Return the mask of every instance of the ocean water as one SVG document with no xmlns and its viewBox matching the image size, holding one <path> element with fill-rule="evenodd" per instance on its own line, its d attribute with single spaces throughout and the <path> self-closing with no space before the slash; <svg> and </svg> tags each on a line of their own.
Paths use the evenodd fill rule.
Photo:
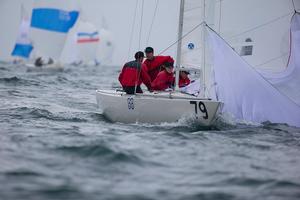
<svg viewBox="0 0 300 200">
<path fill-rule="evenodd" d="M 300 129 L 283 124 L 273 124 L 267 123 L 260 125 L 234 124 L 219 122 L 209 129 L 204 129 L 196 124 L 180 122 L 171 124 L 130 124 L 112 123 L 105 119 L 96 106 L 95 93 L 96 88 L 109 88 L 118 86 L 117 78 L 119 66 L 76 67 L 66 66 L 64 71 L 59 73 L 27 73 L 25 66 L 0 63 L 0 199 L 7 200 L 48 200 L 53 199 L 92 200 L 96 199 L 119 200 L 150 200 L 154 199 L 171 200 L 191 200 L 196 199 L 211 200 L 244 199 L 279 200 L 300 199 Z"/>
</svg>

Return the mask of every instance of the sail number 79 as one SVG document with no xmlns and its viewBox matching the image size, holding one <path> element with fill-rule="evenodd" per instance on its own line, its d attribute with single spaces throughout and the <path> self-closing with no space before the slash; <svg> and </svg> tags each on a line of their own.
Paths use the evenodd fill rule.
<svg viewBox="0 0 300 200">
<path fill-rule="evenodd" d="M 205 115 L 201 116 L 205 119 L 208 119 L 208 113 L 204 103 L 200 101 L 199 102 L 195 101 L 190 101 L 190 104 L 194 105 L 195 109 L 195 113 L 197 117 L 198 111 L 198 110 Z"/>
</svg>

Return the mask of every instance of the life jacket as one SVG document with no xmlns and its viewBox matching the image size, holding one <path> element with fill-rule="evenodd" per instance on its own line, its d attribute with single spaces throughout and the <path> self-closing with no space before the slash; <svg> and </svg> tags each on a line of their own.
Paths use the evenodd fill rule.
<svg viewBox="0 0 300 200">
<path fill-rule="evenodd" d="M 160 72 L 159 72 L 157 76 L 154 81 L 153 81 L 151 85 L 153 90 L 164 90 L 168 88 L 173 86 L 175 80 L 174 75 L 173 73 L 169 73 L 165 70 Z"/>
<path fill-rule="evenodd" d="M 174 62 L 174 61 L 172 57 L 168 56 L 155 56 L 154 59 L 151 60 L 147 59 L 144 61 L 144 63 L 147 67 L 147 71 L 152 81 L 155 79 L 159 72 L 163 70 L 161 67 L 164 63 L 168 62 L 172 64 L 173 66 Z"/>
<path fill-rule="evenodd" d="M 119 75 L 119 81 L 123 87 L 138 86 L 142 84 L 140 83 L 144 83 L 148 88 L 151 88 L 151 81 L 149 76 L 147 73 L 146 66 L 143 64 L 137 61 L 130 61 L 124 65 L 120 74 Z"/>
</svg>

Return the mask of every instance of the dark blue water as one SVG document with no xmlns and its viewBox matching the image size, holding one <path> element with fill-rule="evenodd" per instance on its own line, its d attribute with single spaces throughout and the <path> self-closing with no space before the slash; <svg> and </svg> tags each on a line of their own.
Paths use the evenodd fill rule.
<svg viewBox="0 0 300 200">
<path fill-rule="evenodd" d="M 95 92 L 97 88 L 110 88 L 118 85 L 117 78 L 119 67 L 66 67 L 63 73 L 27 73 L 23 65 L 16 66 L 0 63 L 0 200 L 13 200 L 84 199 L 91 200 L 102 199 L 113 200 L 156 199 L 171 200 L 214 199 L 218 200 L 237 199 L 259 199 L 263 200 L 300 199 L 300 129 L 282 124 L 244 125 L 232 125 L 220 122 L 210 129 L 206 130 L 195 124 L 180 123 L 153 125 L 112 123 L 106 120 L 96 107 Z"/>
</svg>

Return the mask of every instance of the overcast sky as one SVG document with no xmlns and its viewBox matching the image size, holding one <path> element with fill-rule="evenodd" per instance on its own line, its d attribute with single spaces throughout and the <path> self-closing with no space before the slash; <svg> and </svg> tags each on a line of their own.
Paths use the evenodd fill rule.
<svg viewBox="0 0 300 200">
<path fill-rule="evenodd" d="M 113 58 L 113 64 L 122 64 L 127 61 L 128 51 L 131 45 L 130 60 L 136 50 L 142 50 L 149 45 L 154 47 L 157 53 L 165 48 L 175 41 L 177 36 L 179 7 L 179 0 L 159 0 L 157 13 L 149 39 L 147 44 L 147 39 L 149 35 L 151 22 L 153 18 L 155 7 L 157 0 L 144 0 L 143 18 L 141 39 L 140 48 L 139 47 L 139 32 L 142 7 L 142 0 L 79 0 L 82 12 L 85 18 L 93 23 L 100 28 L 102 25 L 102 18 L 104 17 L 107 23 L 109 29 L 113 35 L 115 47 Z M 20 21 L 20 6 L 23 3 L 26 10 L 31 14 L 31 11 L 33 0 L 0 0 L 0 24 L 1 28 L 0 35 L 0 60 L 6 60 L 10 58 L 10 54 L 15 42 Z M 129 44 L 136 4 L 137 4 L 138 8 L 132 44 Z M 165 53 L 175 56 L 176 50 L 176 46 Z"/>
</svg>

